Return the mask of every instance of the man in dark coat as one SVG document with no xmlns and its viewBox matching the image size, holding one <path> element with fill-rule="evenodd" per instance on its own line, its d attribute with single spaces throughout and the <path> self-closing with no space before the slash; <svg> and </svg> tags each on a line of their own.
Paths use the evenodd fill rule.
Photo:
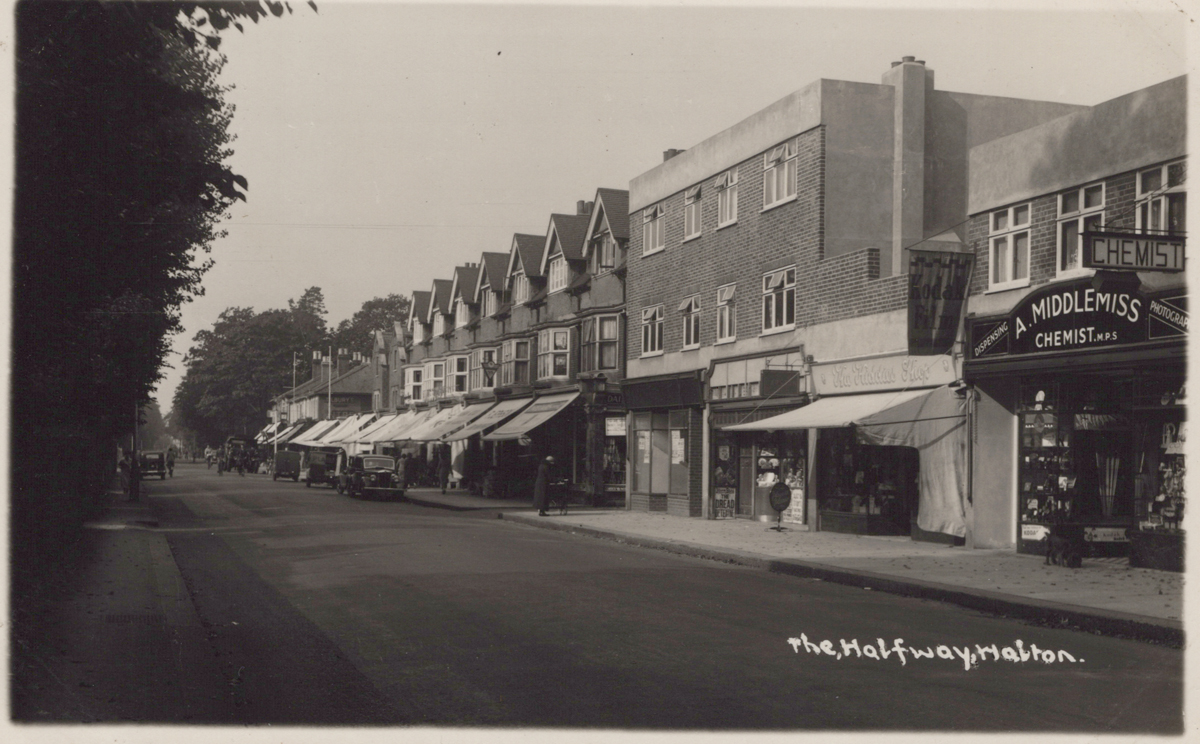
<svg viewBox="0 0 1200 744">
<path fill-rule="evenodd" d="M 449 445 L 443 445 L 439 448 L 440 456 L 438 465 L 439 483 L 441 489 L 441 493 L 445 494 L 449 483 L 452 465 Z"/>
<path fill-rule="evenodd" d="M 537 508 L 539 516 L 548 516 L 547 512 L 550 483 L 553 476 L 552 471 L 554 464 L 554 456 L 547 456 L 539 465 L 534 486 L 534 504 Z"/>
</svg>

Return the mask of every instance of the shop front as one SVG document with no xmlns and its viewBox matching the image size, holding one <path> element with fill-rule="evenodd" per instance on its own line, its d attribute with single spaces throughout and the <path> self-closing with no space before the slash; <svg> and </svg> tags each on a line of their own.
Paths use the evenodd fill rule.
<svg viewBox="0 0 1200 744">
<path fill-rule="evenodd" d="M 966 522 L 966 400 L 952 384 L 957 376 L 950 356 L 911 357 L 902 354 L 840 362 L 811 365 L 812 387 L 819 399 L 807 405 L 760 421 L 725 427 L 725 433 L 765 432 L 775 438 L 807 432 L 812 466 L 806 503 L 816 518 L 808 521 L 818 530 L 873 535 L 908 535 L 916 539 L 954 543 L 963 541 Z"/>
<path fill-rule="evenodd" d="M 624 381 L 622 385 L 629 421 L 630 452 L 627 508 L 636 511 L 664 512 L 682 516 L 700 516 L 702 511 L 700 478 L 701 440 L 704 398 L 702 375 L 699 371 L 661 377 Z"/>
<path fill-rule="evenodd" d="M 981 432 L 980 458 L 1004 457 L 1016 473 L 1010 499 L 1015 502 L 1017 551 L 1045 555 L 1052 530 L 1085 544 L 1085 556 L 1130 556 L 1132 564 L 1182 570 L 1186 413 L 1186 353 L 1187 299 L 1184 291 L 1148 293 L 1132 275 L 1059 283 L 1034 291 L 1003 316 L 970 318 L 968 332 L 971 343 L 965 374 L 984 400 L 1012 412 L 1015 435 L 1006 442 L 1003 433 Z"/>
<path fill-rule="evenodd" d="M 708 515 L 715 519 L 742 517 L 806 524 L 808 435 L 806 430 L 734 431 L 729 428 L 764 420 L 796 409 L 808 403 L 802 348 L 795 347 L 768 354 L 715 361 L 709 374 L 708 399 L 710 429 Z M 772 507 L 771 492 L 780 482 L 789 488 L 790 502 L 781 514 Z"/>
</svg>

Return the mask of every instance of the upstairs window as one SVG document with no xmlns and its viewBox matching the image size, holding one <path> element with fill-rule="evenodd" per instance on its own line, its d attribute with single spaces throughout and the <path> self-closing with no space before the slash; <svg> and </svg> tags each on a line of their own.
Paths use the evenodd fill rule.
<svg viewBox="0 0 1200 744">
<path fill-rule="evenodd" d="M 717 192 L 718 204 L 718 228 L 735 223 L 737 219 L 737 211 L 738 171 L 736 168 L 719 175 L 714 183 L 714 188 Z"/>
<path fill-rule="evenodd" d="M 452 378 L 450 386 L 450 391 L 454 393 L 465 393 L 468 389 L 468 356 L 459 356 L 451 359 L 450 364 Z"/>
<path fill-rule="evenodd" d="M 763 276 L 763 332 L 777 331 L 794 327 L 795 315 L 795 267 L 772 272 Z"/>
<path fill-rule="evenodd" d="M 1103 182 L 1068 191 L 1060 194 L 1058 200 L 1057 247 L 1057 273 L 1060 275 L 1081 270 L 1082 238 L 1083 232 L 1101 230 L 1104 223 L 1105 188 Z"/>
<path fill-rule="evenodd" d="M 498 367 L 492 367 L 498 362 L 498 350 L 494 348 L 473 350 L 470 359 L 470 377 L 469 384 L 471 390 L 486 389 L 494 386 L 499 371 Z M 490 375 L 487 369 L 491 370 Z"/>
<path fill-rule="evenodd" d="M 662 353 L 663 329 L 663 322 L 664 316 L 663 307 L 659 305 L 651 308 L 647 308 L 642 311 L 642 356 Z"/>
<path fill-rule="evenodd" d="M 794 141 L 779 146 L 764 156 L 763 198 L 763 207 L 766 209 L 781 203 L 794 199 L 796 195 L 796 176 L 797 170 L 796 147 Z"/>
<path fill-rule="evenodd" d="M 563 256 L 559 254 L 550 259 L 548 269 L 549 273 L 548 282 L 548 286 L 549 292 L 555 292 L 563 290 L 567 287 L 568 279 L 567 262 Z"/>
<path fill-rule="evenodd" d="M 998 290 L 1029 285 L 1030 207 L 1028 203 L 996 211 L 989 215 L 990 236 L 989 241 L 989 290 Z"/>
<path fill-rule="evenodd" d="M 699 294 L 683 300 L 678 309 L 682 315 L 683 327 L 683 350 L 699 348 L 700 344 L 700 311 L 701 303 Z"/>
<path fill-rule="evenodd" d="M 586 371 L 597 371 L 616 370 L 618 366 L 618 350 L 619 316 L 612 315 L 585 319 L 581 326 L 583 335 L 581 361 L 581 370 Z"/>
<path fill-rule="evenodd" d="M 643 209 L 643 256 L 665 249 L 665 235 L 664 231 L 665 219 L 665 208 L 661 204 Z"/>
<path fill-rule="evenodd" d="M 502 384 L 508 385 L 519 384 L 528 384 L 530 380 L 529 373 L 530 341 L 526 339 L 513 339 L 505 342 L 503 346 L 502 379 Z"/>
<path fill-rule="evenodd" d="M 716 302 L 717 308 L 717 343 L 732 341 L 736 338 L 736 317 L 734 300 L 736 285 L 732 284 L 718 288 Z"/>
<path fill-rule="evenodd" d="M 490 317 L 494 314 L 496 307 L 495 297 L 489 286 L 485 287 L 481 291 L 481 298 L 480 307 L 481 317 Z"/>
<path fill-rule="evenodd" d="M 426 398 L 441 398 L 445 393 L 445 364 L 442 362 L 435 362 L 426 366 Z"/>
<path fill-rule="evenodd" d="M 447 329 L 446 319 L 444 314 L 436 311 L 433 322 L 433 336 L 439 336 L 444 334 Z"/>
<path fill-rule="evenodd" d="M 701 232 L 701 207 L 700 196 L 701 190 L 699 184 L 685 192 L 684 199 L 684 241 L 700 236 Z"/>
<path fill-rule="evenodd" d="M 569 373 L 570 329 L 549 329 L 540 332 L 538 342 L 538 379 L 545 379 L 553 377 L 566 377 Z"/>
<path fill-rule="evenodd" d="M 455 327 L 460 328 L 465 327 L 469 321 L 469 316 L 466 305 L 460 297 L 455 299 L 454 310 Z"/>
<path fill-rule="evenodd" d="M 523 270 L 519 270 L 512 275 L 512 300 L 514 304 L 522 304 L 528 301 L 530 297 L 530 285 L 528 277 L 525 276 Z"/>
<path fill-rule="evenodd" d="M 617 244 L 610 232 L 605 232 L 592 239 L 590 251 L 590 266 L 593 274 L 598 272 L 616 267 L 617 257 Z"/>
<path fill-rule="evenodd" d="M 422 400 L 423 378 L 423 370 L 420 368 L 413 368 L 408 370 L 407 381 L 407 395 L 410 400 Z"/>
<path fill-rule="evenodd" d="M 1137 180 L 1137 228 L 1139 232 L 1179 235 L 1186 234 L 1186 162 L 1179 161 L 1139 172 Z"/>
</svg>

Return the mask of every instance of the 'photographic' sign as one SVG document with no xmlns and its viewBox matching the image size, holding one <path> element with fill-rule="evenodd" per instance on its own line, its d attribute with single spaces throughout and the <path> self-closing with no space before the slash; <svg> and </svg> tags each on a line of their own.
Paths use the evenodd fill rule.
<svg viewBox="0 0 1200 744">
<path fill-rule="evenodd" d="M 1128 271 L 1180 272 L 1185 270 L 1185 237 L 1172 235 L 1152 235 L 1105 231 L 1089 231 L 1084 233 L 1084 252 L 1082 258 L 1082 267 L 1105 270 Z"/>
</svg>

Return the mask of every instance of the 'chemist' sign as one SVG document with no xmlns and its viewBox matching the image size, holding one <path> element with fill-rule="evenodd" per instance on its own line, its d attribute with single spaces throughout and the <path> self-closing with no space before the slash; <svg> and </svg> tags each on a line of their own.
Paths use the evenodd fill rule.
<svg viewBox="0 0 1200 744">
<path fill-rule="evenodd" d="M 1123 344 L 1146 340 L 1147 326 L 1145 318 L 1146 300 L 1140 292 L 1127 286 L 1103 287 L 1097 289 L 1090 280 L 1059 285 L 1031 294 L 1016 307 L 1012 316 L 1012 330 L 1011 353 L 1027 353 Z"/>
<path fill-rule="evenodd" d="M 1110 232 L 1095 232 L 1089 231 L 1084 233 L 1084 252 L 1082 258 L 1082 267 L 1107 270 L 1132 271 L 1178 272 L 1185 270 L 1185 239 L 1181 236 Z"/>
</svg>

